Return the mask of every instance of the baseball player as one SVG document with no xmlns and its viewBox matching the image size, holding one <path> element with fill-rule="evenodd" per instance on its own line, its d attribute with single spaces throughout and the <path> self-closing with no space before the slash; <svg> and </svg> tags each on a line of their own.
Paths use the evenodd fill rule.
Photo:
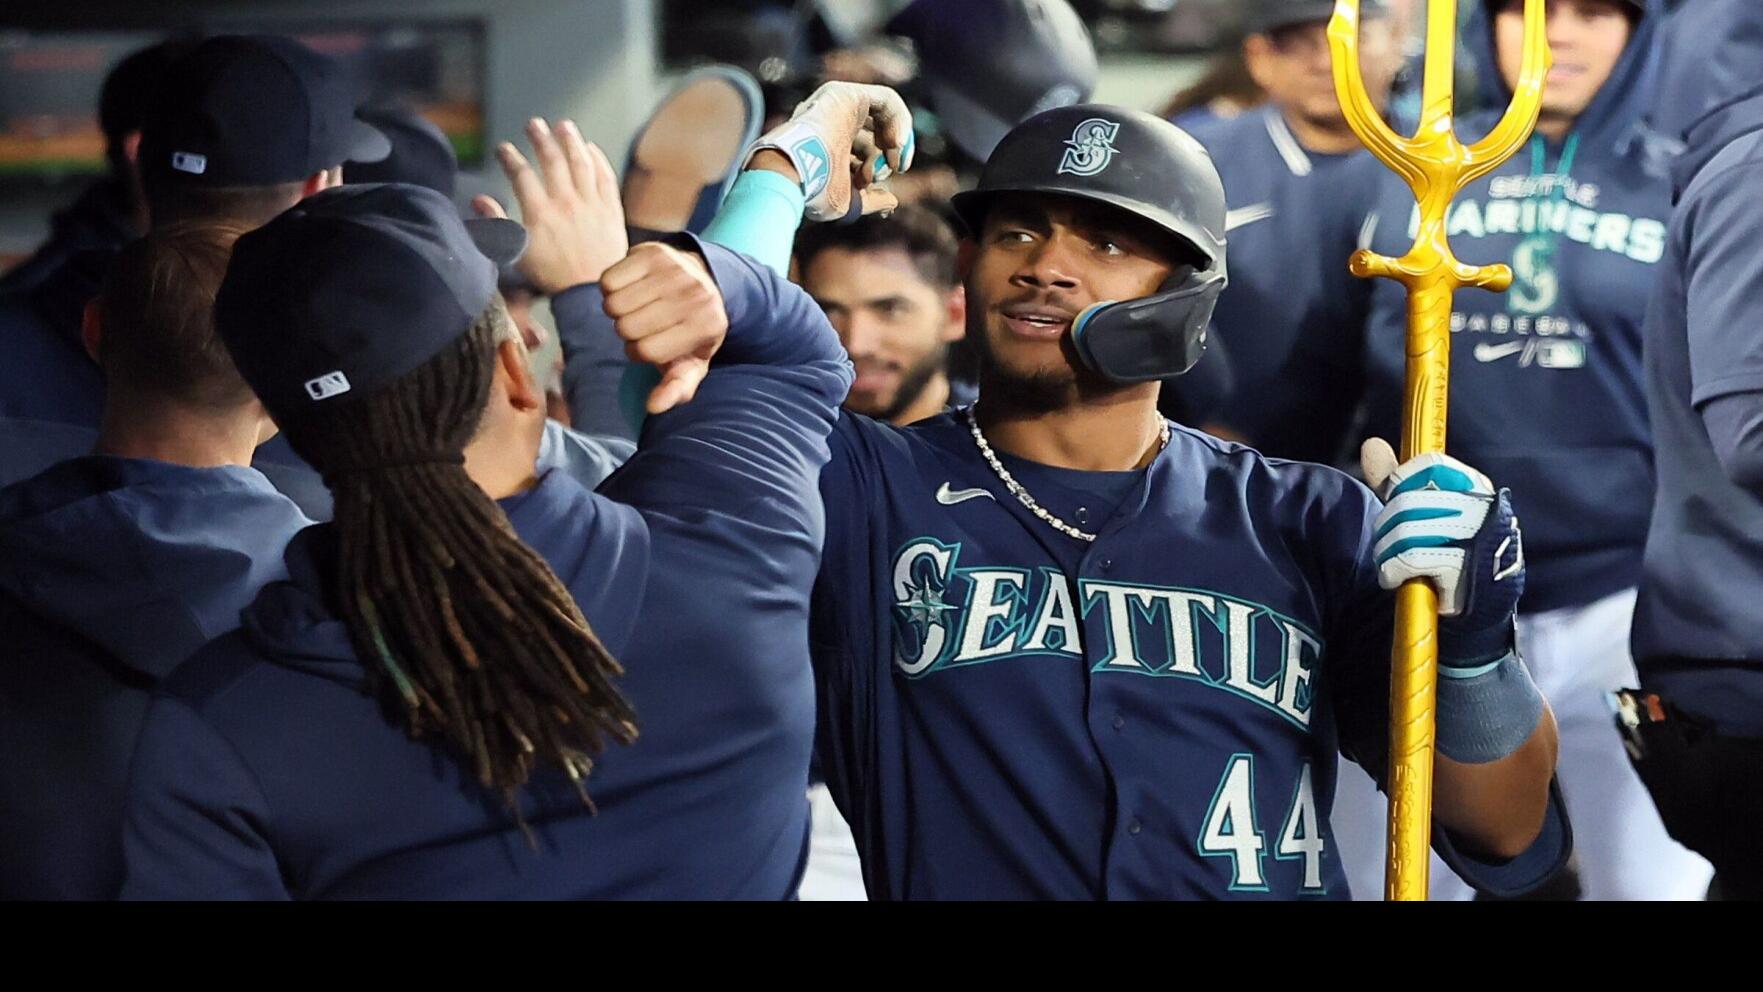
<svg viewBox="0 0 1763 992">
<path fill-rule="evenodd" d="M 1342 202 L 1365 203 L 1375 186 L 1381 166 L 1365 155 L 1339 107 L 1334 88 L 1325 26 L 1334 9 L 1333 0 L 1256 0 L 1243 48 L 1248 69 L 1269 98 L 1262 106 L 1191 132 L 1219 165 L 1229 208 L 1226 223 L 1235 270 L 1214 314 L 1214 331 L 1230 348 L 1237 389 L 1208 426 L 1218 433 L 1243 440 L 1269 455 L 1332 463 L 1338 458 L 1345 417 L 1291 416 L 1279 394 L 1281 389 L 1352 394 L 1357 384 L 1356 354 L 1343 355 L 1324 373 L 1312 367 L 1302 381 L 1282 385 L 1278 380 L 1295 342 L 1307 334 L 1326 333 L 1333 325 L 1363 319 L 1362 298 L 1343 262 L 1357 245 L 1361 226 L 1356 217 L 1329 208 Z M 1381 108 L 1402 58 L 1385 1 L 1375 0 L 1362 5 L 1362 64 L 1368 91 Z M 1351 403 L 1321 403 L 1307 396 L 1316 407 L 1351 413 Z"/>
<path fill-rule="evenodd" d="M 121 824 L 128 763 L 153 687 L 206 641 L 238 627 L 240 611 L 264 585 L 285 577 L 282 552 L 290 537 L 311 522 L 250 463 L 259 441 L 276 428 L 230 362 L 209 317 L 237 228 L 172 224 L 120 250 L 85 321 L 86 337 L 106 381 L 103 428 L 79 454 L 1 490 L 0 494 L 0 704 L 0 835 L 0 899 L 110 899 L 122 882 Z"/>
<path fill-rule="evenodd" d="M 956 276 L 956 236 L 948 223 L 927 207 L 907 204 L 887 217 L 869 216 L 849 225 L 816 225 L 805 228 L 798 237 L 795 252 L 801 286 L 823 307 L 852 357 L 857 377 L 844 408 L 904 426 L 943 412 L 968 390 L 950 380 L 947 369 L 948 345 L 965 335 L 965 301 Z"/>
<path fill-rule="evenodd" d="M 563 322 L 590 298 L 614 316 L 633 353 L 662 366 L 640 452 L 594 494 L 560 471 L 533 477 L 540 431 L 519 428 L 542 403 L 494 293 L 499 244 L 473 241 L 438 193 L 394 184 L 329 190 L 240 241 L 215 311 L 230 350 L 271 413 L 337 491 L 337 523 L 305 530 L 288 549 L 290 581 L 270 588 L 245 613 L 242 632 L 216 642 L 180 669 L 149 713 L 135 764 L 125 834 L 126 896 L 332 897 L 370 895 L 784 898 L 794 893 L 808 831 L 805 787 L 814 716 L 805 620 L 823 520 L 814 484 L 851 370 L 833 332 L 808 296 L 762 266 L 685 235 L 682 248 L 642 244 L 589 288 L 579 281 L 555 300 Z M 823 147 L 851 147 L 860 116 L 896 170 L 909 124 L 897 99 L 849 117 L 799 122 Z M 538 148 L 546 179 L 525 172 L 516 186 L 590 172 L 589 149 L 573 136 Z M 534 227 L 532 247 L 566 270 L 587 255 L 568 217 Z M 853 183 L 843 176 L 823 182 L 829 208 L 842 212 Z M 295 260 L 306 277 L 295 287 L 280 280 Z"/>
<path fill-rule="evenodd" d="M 819 759 L 855 833 L 871 898 L 1346 897 L 1347 887 L 1328 823 L 1338 750 L 1382 772 L 1393 600 L 1382 589 L 1423 574 L 1444 589 L 1436 846 L 1467 874 L 1496 891 L 1521 891 L 1549 876 L 1567 857 L 1567 827 L 1551 788 L 1554 723 L 1512 649 L 1509 625 L 1524 574 L 1519 536 L 1506 499 L 1472 468 L 1440 457 L 1396 467 L 1387 446 L 1368 446 L 1368 469 L 1390 504 L 1333 469 L 1277 461 L 1166 422 L 1156 413 L 1158 382 L 1192 366 L 1224 275 L 1224 193 L 1205 151 L 1172 124 L 1122 108 L 1085 104 L 1038 114 L 1009 133 L 993 152 L 978 189 L 956 200 L 971 233 L 960 251 L 970 334 L 983 356 L 979 403 L 902 429 L 845 413 L 822 482 L 829 522 L 811 629 L 820 702 Z"/>
<path fill-rule="evenodd" d="M 382 158 L 391 147 L 385 136 L 356 116 L 355 96 L 341 64 L 285 37 L 225 35 L 209 38 L 177 55 L 162 71 L 160 94 L 142 120 L 135 163 L 154 228 L 181 221 L 257 226 L 307 195 L 339 183 L 344 162 Z M 70 444 L 79 433 L 66 428 L 98 428 L 104 396 L 103 378 L 78 341 L 78 315 L 96 287 L 78 280 L 77 264 L 64 270 L 48 287 L 57 293 L 53 308 L 38 310 L 39 319 L 7 328 L 8 360 L 0 365 L 0 418 L 47 422 Z M 273 481 L 315 518 L 329 515 L 323 487 L 279 438 L 272 438 L 257 451 L 256 460 L 279 467 Z M 0 477 L 10 482 L 23 477 L 14 445 L 0 447 Z M 58 453 L 61 459 L 85 453 L 74 446 Z M 307 121 L 307 126 L 289 127 L 288 121 Z"/>
<path fill-rule="evenodd" d="M 1656 16 L 1638 0 L 1550 0 L 1547 32 L 1554 56 L 1535 137 L 1527 149 L 1461 194 L 1447 220 L 1453 244 L 1464 259 L 1510 262 L 1516 282 L 1506 295 L 1468 288 L 1455 297 L 1449 450 L 1510 486 L 1522 504 L 1530 576 L 1518 626 L 1519 646 L 1561 723 L 1560 781 L 1575 823 L 1578 875 L 1586 899 L 1700 899 L 1711 875 L 1707 864 L 1668 837 L 1611 727 L 1607 695 L 1636 678 L 1627 646 L 1653 485 L 1651 448 L 1642 383 L 1641 330 L 1649 294 L 1665 251 L 1671 190 L 1640 137 L 1655 57 Z M 1371 286 L 1363 345 L 1318 334 L 1309 346 L 1363 354 L 1370 433 L 1393 432 L 1399 423 L 1405 359 L 1406 303 L 1402 287 L 1382 280 Z M 1382 863 L 1382 809 L 1365 780 L 1345 779 L 1337 813 L 1359 826 L 1338 822 L 1357 879 L 1376 877 Z M 1490 31 L 1466 35 L 1495 80 L 1516 80 L 1524 21 L 1520 0 L 1489 0 Z M 1412 243 L 1416 210 L 1410 190 L 1393 172 L 1382 175 L 1370 248 L 1398 256 Z M 1471 896 L 1442 870 L 1434 873 L 1434 898 Z M 1461 121 L 1460 132 L 1476 135 L 1494 120 L 1485 113 Z M 1292 367 L 1294 389 L 1304 369 L 1301 361 Z"/>
</svg>

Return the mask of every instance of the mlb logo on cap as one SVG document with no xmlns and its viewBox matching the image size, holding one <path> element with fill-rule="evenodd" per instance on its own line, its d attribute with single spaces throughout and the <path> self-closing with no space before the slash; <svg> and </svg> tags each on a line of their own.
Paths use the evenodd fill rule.
<svg viewBox="0 0 1763 992">
<path fill-rule="evenodd" d="M 306 391 L 313 400 L 320 401 L 348 392 L 352 387 L 343 371 L 334 371 L 305 382 Z"/>
<path fill-rule="evenodd" d="M 172 168 L 184 172 L 194 174 L 202 174 L 207 168 L 207 156 L 188 152 L 177 151 L 172 153 L 171 162 Z"/>
</svg>

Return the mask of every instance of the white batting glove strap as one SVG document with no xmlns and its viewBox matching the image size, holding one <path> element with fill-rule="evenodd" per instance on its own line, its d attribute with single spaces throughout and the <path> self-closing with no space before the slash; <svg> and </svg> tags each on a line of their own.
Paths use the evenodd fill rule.
<svg viewBox="0 0 1763 992">
<path fill-rule="evenodd" d="M 791 120 L 763 136 L 746 152 L 748 162 L 759 150 L 774 149 L 788 157 L 801 179 L 804 196 L 810 211 L 827 209 L 827 193 L 831 183 L 833 159 L 826 142 L 812 125 Z"/>
</svg>

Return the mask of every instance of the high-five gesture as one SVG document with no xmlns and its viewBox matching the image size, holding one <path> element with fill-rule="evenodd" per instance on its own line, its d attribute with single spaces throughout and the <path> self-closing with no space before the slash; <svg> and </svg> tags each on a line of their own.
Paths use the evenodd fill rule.
<svg viewBox="0 0 1763 992">
<path fill-rule="evenodd" d="M 522 274 L 540 291 L 551 295 L 578 284 L 598 282 L 607 268 L 625 256 L 629 248 L 616 176 L 606 155 L 597 145 L 585 141 L 574 123 L 565 119 L 554 126 L 535 117 L 526 128 L 536 161 L 536 168 L 510 143 L 499 144 L 496 154 L 511 184 L 530 243 L 517 265 Z M 483 216 L 506 216 L 500 204 L 486 195 L 473 199 L 474 209 Z"/>
</svg>

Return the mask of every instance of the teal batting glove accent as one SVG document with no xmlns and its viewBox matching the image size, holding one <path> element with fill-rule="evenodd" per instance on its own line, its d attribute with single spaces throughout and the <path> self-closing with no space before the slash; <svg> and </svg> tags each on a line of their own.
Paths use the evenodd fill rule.
<svg viewBox="0 0 1763 992">
<path fill-rule="evenodd" d="M 1394 514 L 1379 527 L 1374 536 L 1374 542 L 1382 540 L 1390 531 L 1403 524 L 1412 522 L 1460 517 L 1462 511 L 1446 508 L 1427 508 L 1423 507 L 1404 511 Z"/>
<path fill-rule="evenodd" d="M 1376 562 L 1380 567 L 1386 562 L 1410 550 L 1451 546 L 1454 542 L 1451 538 L 1443 536 L 1419 536 L 1396 542 L 1376 556 Z"/>
<path fill-rule="evenodd" d="M 1429 487 L 1448 492 L 1472 492 L 1476 490 L 1475 482 L 1468 474 L 1446 465 L 1435 465 L 1422 470 L 1404 481 L 1389 493 L 1389 498 L 1411 491 L 1425 489 Z"/>
<path fill-rule="evenodd" d="M 910 170 L 915 150 L 915 132 L 909 132 L 900 156 L 901 165 L 899 172 L 903 173 Z M 873 167 L 872 174 L 875 181 L 880 182 L 884 181 L 892 175 L 893 171 L 886 161 L 885 152 L 878 155 Z"/>
</svg>

